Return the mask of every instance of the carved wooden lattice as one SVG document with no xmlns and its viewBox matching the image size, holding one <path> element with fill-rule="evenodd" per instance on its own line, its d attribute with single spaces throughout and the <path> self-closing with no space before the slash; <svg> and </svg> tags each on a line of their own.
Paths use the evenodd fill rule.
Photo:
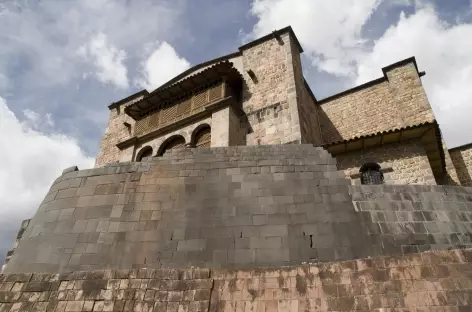
<svg viewBox="0 0 472 312">
<path fill-rule="evenodd" d="M 159 111 L 152 112 L 150 116 L 149 125 L 148 125 L 150 129 L 154 128 L 158 128 L 160 123 L 159 121 L 160 117 L 160 111 L 158 110 Z"/>
<path fill-rule="evenodd" d="M 149 131 L 163 127 L 201 111 L 203 107 L 224 97 L 224 82 L 219 82 L 219 83 L 210 87 L 209 88 L 189 96 L 183 100 L 169 104 L 167 104 L 162 108 L 156 111 L 156 110 L 150 112 L 140 120 L 136 121 L 135 132 L 134 130 L 135 135 L 140 135 Z"/>
<path fill-rule="evenodd" d="M 207 104 L 207 93 L 208 89 L 197 94 L 193 97 L 193 109 L 195 110 L 202 107 L 206 104 Z"/>
<path fill-rule="evenodd" d="M 136 120 L 135 129 L 135 134 L 140 134 L 144 132 L 148 129 L 148 125 L 150 117 L 149 115 L 148 115 L 139 120 L 137 122 Z"/>
<path fill-rule="evenodd" d="M 166 125 L 172 123 L 176 117 L 177 108 L 176 105 L 167 105 L 166 107 L 161 110 L 160 119 L 160 124 L 162 125 Z"/>
<path fill-rule="evenodd" d="M 222 98 L 223 84 L 219 84 L 215 86 L 208 90 L 209 94 L 209 102 L 212 102 L 218 100 Z"/>
<path fill-rule="evenodd" d="M 153 151 L 151 147 L 146 148 L 146 146 L 141 152 L 141 153 L 137 159 L 138 163 L 139 162 L 144 158 L 147 157 L 151 157 Z"/>
<path fill-rule="evenodd" d="M 191 98 L 189 98 L 181 102 L 177 105 L 177 116 L 180 118 L 185 117 L 190 114 L 191 110 L 191 106 L 192 102 L 191 103 Z"/>
<path fill-rule="evenodd" d="M 167 150 L 172 149 L 174 149 L 183 148 L 185 144 L 185 141 L 183 140 L 175 140 L 172 144 L 167 147 Z"/>
<path fill-rule="evenodd" d="M 209 127 L 203 129 L 198 132 L 195 138 L 195 143 L 196 147 L 210 147 L 211 145 L 211 130 Z"/>
<path fill-rule="evenodd" d="M 167 150 L 177 149 L 180 148 L 184 148 L 185 143 L 185 139 L 182 137 L 177 137 L 166 144 L 165 146 L 159 154 L 159 156 L 161 156 L 165 154 Z"/>
</svg>

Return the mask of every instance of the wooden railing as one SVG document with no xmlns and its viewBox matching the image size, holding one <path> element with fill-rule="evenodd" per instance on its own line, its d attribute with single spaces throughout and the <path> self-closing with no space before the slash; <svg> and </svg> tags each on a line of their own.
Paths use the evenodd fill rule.
<svg viewBox="0 0 472 312">
<path fill-rule="evenodd" d="M 205 106 L 224 98 L 227 88 L 227 84 L 223 82 L 218 82 L 218 83 L 208 87 L 208 88 L 194 93 L 183 99 L 163 106 L 164 107 L 153 109 L 136 122 L 134 130 L 134 135 L 140 135 L 152 130 L 155 130 L 164 127 L 200 112 L 204 110 Z"/>
</svg>

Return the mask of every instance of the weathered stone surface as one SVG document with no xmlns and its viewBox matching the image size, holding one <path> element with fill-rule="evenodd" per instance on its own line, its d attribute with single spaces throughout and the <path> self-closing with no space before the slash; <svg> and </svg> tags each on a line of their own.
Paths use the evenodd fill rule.
<svg viewBox="0 0 472 312">
<path fill-rule="evenodd" d="M 201 125 L 211 126 L 211 147 L 225 146 L 298 143 L 302 142 L 302 136 L 299 119 L 303 117 L 304 135 L 304 143 L 321 144 L 321 135 L 313 119 L 317 119 L 317 109 L 314 103 L 315 99 L 310 94 L 305 85 L 301 69 L 300 55 L 301 50 L 291 29 L 280 30 L 277 38 L 273 37 L 251 46 L 242 47 L 238 55 L 234 55 L 228 59 L 241 74 L 243 87 L 237 97 L 244 116 L 234 109 L 227 107 L 195 120 L 190 121 L 174 130 L 170 130 L 155 138 L 145 139 L 140 143 L 121 150 L 115 145 L 133 137 L 135 121 L 124 112 L 125 108 L 147 95 L 139 92 L 111 106 L 108 123 L 96 162 L 97 167 L 122 161 L 135 161 L 137 156 L 145 148 L 151 147 L 154 157 L 168 138 L 179 136 L 188 144 L 195 144 L 193 137 Z M 247 72 L 251 70 L 256 78 L 251 78 Z M 198 74 L 199 69 L 187 75 Z M 303 107 L 303 111 L 299 112 L 299 107 Z"/>
<path fill-rule="evenodd" d="M 362 88 L 344 95 L 323 100 L 320 106 L 320 123 L 324 143 L 340 141 L 360 136 L 421 123 L 434 120 L 434 115 L 414 63 L 410 62 L 390 69 L 385 73 L 386 79 L 367 88 Z"/>
<path fill-rule="evenodd" d="M 110 311 L 248 311 L 287 311 L 291 312 L 320 311 L 413 311 L 417 312 L 430 311 L 469 311 L 472 307 L 472 249 L 457 250 L 425 252 L 393 257 L 377 257 L 339 262 L 332 262 L 273 268 L 243 269 L 202 269 L 198 268 L 181 270 L 163 269 L 150 269 L 78 272 L 63 276 L 40 274 L 25 276 L 14 274 L 0 275 L 0 289 L 10 288 L 9 283 L 36 285 L 28 287 L 18 287 L 11 291 L 0 291 L 0 312 L 24 311 L 67 311 L 71 312 Z M 37 286 L 58 279 L 62 280 L 58 289 L 53 290 Z"/>
<path fill-rule="evenodd" d="M 78 270 L 148 268 L 187 268 L 193 266 L 215 268 L 273 267 L 298 264 L 303 262 L 343 260 L 382 255 L 402 255 L 429 250 L 472 247 L 472 192 L 471 188 L 428 185 L 409 185 L 353 186 L 336 167 L 336 161 L 322 148 L 305 145 L 272 145 L 174 150 L 161 157 L 137 164 L 131 169 L 128 164 L 116 165 L 120 170 L 108 173 L 101 168 L 89 170 L 83 174 L 84 185 L 94 190 L 92 195 L 77 192 L 74 197 L 57 198 L 43 204 L 26 229 L 4 272 L 65 272 Z M 60 191 L 64 193 L 77 187 L 63 184 L 76 178 L 60 180 L 64 186 Z M 148 172 L 136 173 L 136 167 L 149 168 Z"/>
<path fill-rule="evenodd" d="M 472 186 L 472 144 L 467 145 L 456 148 L 449 151 L 452 161 L 457 173 L 460 184 L 464 186 Z"/>
<path fill-rule="evenodd" d="M 374 161 L 380 165 L 383 170 L 386 170 L 384 177 L 386 184 L 395 184 L 404 185 L 408 184 L 425 185 L 435 185 L 436 183 L 427 155 L 420 142 L 414 141 L 410 142 L 382 145 L 384 146 L 357 151 L 344 153 L 336 156 L 339 169 L 344 171 L 347 178 L 352 178 L 355 184 L 360 184 L 359 170 L 362 165 L 369 162 Z"/>
</svg>

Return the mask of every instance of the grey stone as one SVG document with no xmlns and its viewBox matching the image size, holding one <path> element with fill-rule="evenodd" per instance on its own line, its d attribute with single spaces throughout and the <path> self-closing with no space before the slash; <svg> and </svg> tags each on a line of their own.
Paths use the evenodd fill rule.
<svg viewBox="0 0 472 312">
<path fill-rule="evenodd" d="M 78 171 L 78 167 L 76 166 L 72 166 L 70 167 L 69 167 L 63 170 L 62 174 L 65 174 L 71 172 Z"/>
<path fill-rule="evenodd" d="M 113 205 L 103 206 L 98 206 L 98 205 L 94 207 L 90 207 L 87 211 L 86 216 L 87 219 L 89 219 L 110 218 L 113 208 Z"/>
<path fill-rule="evenodd" d="M 265 225 L 259 227 L 260 234 L 262 237 L 273 236 L 284 236 L 288 235 L 288 232 L 287 225 Z"/>
<path fill-rule="evenodd" d="M 290 257 L 289 252 L 288 250 L 272 249 L 257 249 L 256 252 L 256 263 L 259 264 L 275 263 L 280 264 L 290 261 Z"/>
<path fill-rule="evenodd" d="M 72 232 L 75 233 L 84 233 L 86 229 L 87 224 L 87 220 L 77 220 L 74 225 L 72 229 Z"/>
<path fill-rule="evenodd" d="M 177 246 L 177 250 L 180 251 L 190 251 L 201 250 L 205 249 L 207 243 L 206 239 L 194 239 L 192 240 L 183 240 L 178 242 Z"/>
<path fill-rule="evenodd" d="M 282 247 L 282 241 L 281 237 L 266 237 L 262 238 L 250 238 L 249 248 L 253 249 L 276 249 L 280 250 Z"/>
<path fill-rule="evenodd" d="M 181 152 L 173 151 L 164 157 L 140 164 L 116 164 L 107 167 L 72 172 L 57 179 L 26 231 L 27 240 L 21 240 L 15 254 L 24 261 L 16 264 L 14 258 L 7 268 L 12 271 L 25 270 L 56 271 L 100 269 L 105 268 L 136 268 L 144 266 L 185 267 L 192 265 L 211 267 L 245 267 L 281 265 L 309 261 L 329 261 L 381 255 L 399 255 L 431 248 L 453 248 L 472 245 L 472 204 L 468 200 L 472 193 L 467 189 L 446 187 L 385 185 L 379 186 L 350 186 L 326 151 L 321 148 L 294 145 L 289 147 L 283 146 L 234 147 Z M 141 168 L 152 172 L 137 173 Z"/>
<path fill-rule="evenodd" d="M 249 249 L 236 249 L 232 250 L 228 250 L 228 262 L 242 265 L 255 263 L 255 250 Z"/>
</svg>

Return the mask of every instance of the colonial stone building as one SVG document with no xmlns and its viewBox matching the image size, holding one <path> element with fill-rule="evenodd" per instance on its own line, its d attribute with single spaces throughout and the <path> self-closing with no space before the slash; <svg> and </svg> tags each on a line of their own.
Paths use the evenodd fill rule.
<svg viewBox="0 0 472 312">
<path fill-rule="evenodd" d="M 76 167 L 67 168 L 53 183 L 34 216 L 24 221 L 0 275 L 0 312 L 233 312 L 303 312 L 322 311 L 423 312 L 428 311 L 455 312 L 472 311 L 472 188 L 458 185 L 471 185 L 472 146 L 447 149 L 421 83 L 421 75 L 413 58 L 385 67 L 381 78 L 322 100 L 317 100 L 302 76 L 300 57 L 302 50 L 291 28 L 285 28 L 241 47 L 239 52 L 193 67 L 152 92 L 142 91 L 110 106 L 110 119 L 95 168 L 80 170 Z"/>
<path fill-rule="evenodd" d="M 112 162 L 139 161 L 144 157 L 163 155 L 167 149 L 198 146 L 209 147 L 242 146 L 303 143 L 323 147 L 338 160 L 338 167 L 355 183 L 360 183 L 360 169 L 367 164 L 366 168 L 380 170 L 386 184 L 442 184 L 471 185 L 470 178 L 471 167 L 470 158 L 471 148 L 455 149 L 453 158 L 442 138 L 441 133 L 421 82 L 421 78 L 425 73 L 419 71 L 414 57 L 400 61 L 382 69 L 383 75 L 377 79 L 321 100 L 316 98 L 303 76 L 300 57 L 303 50 L 291 28 L 287 27 L 240 47 L 239 51 L 192 67 L 151 92 L 144 90 L 110 105 L 110 117 L 97 160 L 97 167 Z"/>
</svg>

